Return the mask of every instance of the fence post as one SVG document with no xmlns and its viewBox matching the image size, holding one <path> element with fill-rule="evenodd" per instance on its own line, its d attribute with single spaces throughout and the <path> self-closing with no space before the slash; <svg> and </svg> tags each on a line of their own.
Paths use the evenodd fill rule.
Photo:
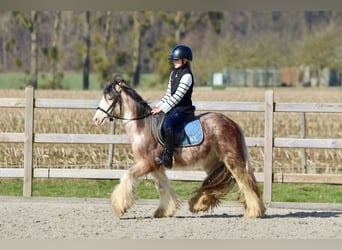
<svg viewBox="0 0 342 250">
<path fill-rule="evenodd" d="M 108 151 L 108 157 L 107 164 L 107 168 L 113 168 L 113 161 L 114 149 L 115 145 L 113 144 L 109 144 Z M 115 121 L 112 121 L 110 125 L 109 134 L 115 134 Z"/>
<path fill-rule="evenodd" d="M 265 202 L 267 203 L 271 202 L 272 196 L 272 184 L 273 178 L 272 174 L 273 156 L 273 152 L 274 138 L 273 133 L 274 111 L 274 92 L 271 90 L 267 90 L 265 93 L 265 120 L 264 143 L 264 193 L 263 197 Z"/>
<path fill-rule="evenodd" d="M 305 138 L 306 136 L 306 114 L 304 111 L 301 116 L 301 138 Z M 302 169 L 304 173 L 307 173 L 306 158 L 306 150 L 305 148 L 301 148 L 301 157 Z"/>
<path fill-rule="evenodd" d="M 23 197 L 32 197 L 32 189 L 33 167 L 33 132 L 34 128 L 33 124 L 34 120 L 34 87 L 26 87 L 25 90 L 25 128 L 24 135 L 25 133 L 24 146 L 24 174 Z"/>
</svg>

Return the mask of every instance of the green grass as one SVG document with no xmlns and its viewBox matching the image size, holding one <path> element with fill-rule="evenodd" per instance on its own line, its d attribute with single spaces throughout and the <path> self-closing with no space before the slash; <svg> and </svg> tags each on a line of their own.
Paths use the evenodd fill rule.
<svg viewBox="0 0 342 250">
<path fill-rule="evenodd" d="M 14 89 L 25 88 L 26 84 L 29 79 L 27 75 L 23 72 L 18 72 L 14 73 L 0 73 L 0 88 L 5 89 Z M 65 89 L 76 90 L 82 90 L 82 74 L 76 73 L 68 73 L 64 75 L 62 84 Z M 89 90 L 100 90 L 100 85 L 97 80 L 95 74 L 91 74 L 89 79 L 90 83 Z M 38 74 L 38 87 L 51 78 L 50 74 Z"/>
<path fill-rule="evenodd" d="M 324 184 L 298 184 L 282 183 L 272 184 L 272 201 L 297 202 L 307 202 L 330 203 L 342 203 L 342 185 Z"/>
<path fill-rule="evenodd" d="M 27 75 L 23 72 L 12 72 L 8 73 L 0 73 L 0 89 L 20 89 L 25 88 L 26 84 L 25 84 L 29 79 Z M 81 73 L 65 73 L 63 79 L 62 83 L 64 88 L 71 90 L 82 90 L 83 88 L 82 83 L 83 85 L 83 77 Z M 156 80 L 156 74 L 141 74 L 140 83 L 141 87 L 149 88 L 153 82 L 154 84 Z M 97 78 L 96 74 L 91 74 L 89 79 L 90 83 L 89 90 L 101 90 L 100 84 Z M 47 73 L 40 73 L 38 76 L 38 87 L 42 85 L 47 81 L 51 79 L 51 74 Z"/>
<path fill-rule="evenodd" d="M 86 197 L 103 198 L 109 197 L 112 191 L 114 185 L 116 185 L 119 181 L 105 180 L 98 181 L 94 180 L 83 180 L 61 179 L 42 179 L 36 178 L 33 180 L 32 191 L 32 196 L 55 197 L 75 197 L 84 198 Z M 22 179 L 0 179 L 0 196 L 22 196 L 23 184 Z"/>
<path fill-rule="evenodd" d="M 109 198 L 114 187 L 119 182 L 116 180 L 91 180 L 59 179 L 44 179 L 34 178 L 33 185 L 32 195 L 44 197 L 67 197 L 90 198 Z M 330 203 L 342 203 L 342 185 L 320 184 L 306 184 L 274 183 L 272 189 L 272 201 L 285 202 L 307 202 Z M 23 183 L 22 179 L 0 179 L 0 196 L 22 196 L 23 187 Z M 136 187 L 137 196 L 141 199 L 159 199 L 159 195 L 152 180 L 139 180 Z M 187 200 L 191 198 L 195 189 L 202 184 L 199 182 L 192 182 L 172 181 L 172 185 L 177 193 L 182 199 Z M 237 184 L 229 195 L 224 197 L 224 200 L 234 201 L 238 199 Z M 259 183 L 261 191 L 263 188 L 262 183 Z"/>
</svg>

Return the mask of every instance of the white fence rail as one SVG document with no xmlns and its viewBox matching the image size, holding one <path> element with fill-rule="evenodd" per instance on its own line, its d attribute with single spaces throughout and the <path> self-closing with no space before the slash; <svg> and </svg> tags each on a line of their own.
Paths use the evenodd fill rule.
<svg viewBox="0 0 342 250">
<path fill-rule="evenodd" d="M 68 134 L 34 133 L 34 110 L 38 108 L 93 109 L 97 106 L 99 100 L 55 99 L 34 98 L 34 88 L 29 87 L 25 89 L 25 98 L 0 98 L 0 108 L 7 107 L 25 108 L 25 129 L 24 133 L 0 133 L 0 143 L 15 142 L 24 144 L 24 168 L 0 168 L 0 178 L 19 177 L 23 177 L 24 181 L 23 196 L 30 197 L 32 194 L 32 178 L 42 177 L 51 178 L 85 178 L 108 179 L 117 179 L 121 177 L 123 170 L 105 169 L 37 169 L 33 168 L 33 147 L 34 143 L 59 143 L 100 144 L 130 144 L 127 135 L 122 135 Z M 246 137 L 247 146 L 256 147 L 264 147 L 264 173 L 256 173 L 257 181 L 264 182 L 264 202 L 271 202 L 272 186 L 272 182 L 298 182 L 321 183 L 333 183 L 342 184 L 342 175 L 304 174 L 273 174 L 272 170 L 273 162 L 273 148 L 277 147 L 298 148 L 319 148 L 338 149 L 342 148 L 342 138 L 275 138 L 273 133 L 274 117 L 274 112 L 296 112 L 305 113 L 310 112 L 314 113 L 318 112 L 325 113 L 329 112 L 334 113 L 342 113 L 342 103 L 274 103 L 274 94 L 272 90 L 265 91 L 265 102 L 193 102 L 197 110 L 206 111 L 228 111 L 251 112 L 264 112 L 265 116 L 265 128 L 264 137 Z M 205 173 L 201 171 L 167 171 L 168 177 L 173 180 L 198 181 L 205 179 Z M 145 178 L 152 178 L 149 175 Z"/>
</svg>

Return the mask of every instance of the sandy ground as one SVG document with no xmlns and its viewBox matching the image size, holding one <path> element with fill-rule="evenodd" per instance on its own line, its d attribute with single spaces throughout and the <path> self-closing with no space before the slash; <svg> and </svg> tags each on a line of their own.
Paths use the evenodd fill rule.
<svg viewBox="0 0 342 250">
<path fill-rule="evenodd" d="M 188 207 L 185 202 L 173 218 L 154 219 L 152 215 L 158 204 L 157 200 L 138 200 L 134 206 L 122 217 L 116 217 L 113 212 L 108 199 L 86 199 L 44 198 L 0 197 L 0 239 L 342 239 L 342 208 L 340 204 L 323 210 L 314 208 L 307 209 L 285 208 L 280 205 L 276 207 L 268 207 L 265 217 L 261 219 L 243 219 L 243 209 L 241 204 L 225 202 L 219 207 L 208 213 L 193 214 L 188 211 Z"/>
</svg>

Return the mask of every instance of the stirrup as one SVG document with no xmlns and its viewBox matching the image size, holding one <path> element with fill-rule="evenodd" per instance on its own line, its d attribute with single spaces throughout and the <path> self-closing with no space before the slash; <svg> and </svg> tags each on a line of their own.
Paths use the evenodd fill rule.
<svg viewBox="0 0 342 250">
<path fill-rule="evenodd" d="M 171 169 L 172 168 L 173 156 L 168 154 L 167 152 L 163 152 L 161 156 L 159 156 L 155 157 L 155 161 L 158 166 L 163 165 L 167 168 Z M 168 158 L 170 159 L 167 159 Z"/>
<path fill-rule="evenodd" d="M 156 156 L 155 159 L 155 161 L 158 166 L 163 165 L 163 163 L 162 159 L 158 156 Z"/>
</svg>

